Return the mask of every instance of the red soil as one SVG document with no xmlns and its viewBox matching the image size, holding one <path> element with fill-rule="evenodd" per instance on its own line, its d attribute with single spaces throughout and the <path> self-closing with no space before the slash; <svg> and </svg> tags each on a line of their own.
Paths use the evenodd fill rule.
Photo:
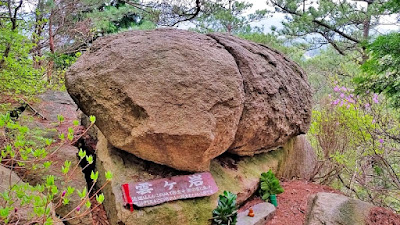
<svg viewBox="0 0 400 225">
<path fill-rule="evenodd" d="M 304 223 L 307 210 L 307 203 L 310 196 L 319 192 L 341 193 L 331 188 L 330 187 L 304 181 L 294 180 L 295 181 L 280 182 L 285 191 L 277 196 L 278 206 L 274 216 L 272 220 L 268 221 L 266 225 L 301 225 Z"/>
<path fill-rule="evenodd" d="M 384 208 L 376 207 L 372 209 L 371 210 L 369 216 L 369 220 L 367 223 L 367 225 L 377 225 L 375 224 L 384 225 L 400 225 L 400 215 L 396 214 L 389 210 Z"/>
</svg>

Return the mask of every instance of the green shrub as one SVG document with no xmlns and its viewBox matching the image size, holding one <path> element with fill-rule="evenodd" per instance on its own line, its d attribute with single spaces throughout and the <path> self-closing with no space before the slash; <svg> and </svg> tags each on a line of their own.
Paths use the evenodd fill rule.
<svg viewBox="0 0 400 225">
<path fill-rule="evenodd" d="M 235 225 L 237 221 L 237 210 L 236 203 L 237 195 L 234 194 L 228 191 L 224 191 L 223 195 L 219 196 L 218 204 L 217 208 L 213 211 L 213 224 L 224 225 Z"/>
<path fill-rule="evenodd" d="M 34 60 L 30 54 L 30 53 L 34 46 L 29 37 L 25 36 L 22 24 L 14 31 L 10 30 L 11 23 L 7 22 L 4 25 L 0 26 L 0 61 L 5 60 L 0 66 L 0 92 L 4 94 L 8 93 L 29 95 L 33 95 L 44 91 L 45 82 L 42 78 L 44 71 L 42 68 L 38 69 L 33 68 Z M 10 50 L 8 55 L 4 55 L 5 50 L 8 46 Z"/>
<path fill-rule="evenodd" d="M 351 88 L 337 86 L 333 88 L 333 93 L 326 103 L 321 105 L 320 109 L 313 111 L 311 127 L 308 134 L 313 148 L 316 152 L 318 157 L 317 166 L 312 181 L 326 185 L 330 185 L 353 197 L 370 202 L 378 206 L 388 207 L 400 213 L 400 202 L 397 197 L 400 193 L 400 137 L 400 121 L 397 110 L 387 107 L 388 100 L 377 94 L 367 92 L 362 96 L 357 96 Z"/>
<path fill-rule="evenodd" d="M 266 201 L 269 199 L 270 195 L 274 195 L 279 194 L 284 192 L 284 190 L 281 186 L 279 180 L 275 177 L 274 173 L 270 170 L 266 173 L 262 173 L 261 175 L 260 182 L 261 189 L 260 190 L 262 199 Z"/>
</svg>

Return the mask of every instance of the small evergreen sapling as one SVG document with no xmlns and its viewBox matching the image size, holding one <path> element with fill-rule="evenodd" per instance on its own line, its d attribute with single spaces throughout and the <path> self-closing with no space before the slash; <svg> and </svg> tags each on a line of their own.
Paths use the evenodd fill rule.
<svg viewBox="0 0 400 225">
<path fill-rule="evenodd" d="M 263 200 L 267 201 L 271 195 L 276 195 L 284 192 L 284 190 L 281 186 L 278 179 L 275 177 L 274 173 L 270 170 L 266 173 L 262 173 L 261 176 L 260 180 L 261 190 L 260 189 L 261 195 Z"/>
<path fill-rule="evenodd" d="M 224 191 L 223 195 L 219 196 L 218 204 L 217 208 L 213 211 L 213 224 L 224 225 L 235 225 L 237 221 L 237 212 L 236 203 L 237 195 L 232 193 L 228 191 Z"/>
</svg>

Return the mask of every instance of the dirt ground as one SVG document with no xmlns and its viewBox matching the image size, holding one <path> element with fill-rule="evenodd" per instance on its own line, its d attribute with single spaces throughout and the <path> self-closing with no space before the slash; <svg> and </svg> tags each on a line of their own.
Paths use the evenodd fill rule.
<svg viewBox="0 0 400 225">
<path fill-rule="evenodd" d="M 285 192 L 277 196 L 278 204 L 274 217 L 265 224 L 267 225 L 300 225 L 304 224 L 307 211 L 307 204 L 310 196 L 319 192 L 342 193 L 330 187 L 299 180 L 294 180 L 292 181 L 285 181 L 281 182 L 282 187 L 284 188 Z M 367 225 L 400 225 L 400 215 L 394 213 L 390 210 L 384 208 L 376 207 L 371 210 L 369 217 L 369 221 L 365 221 Z M 255 197 L 239 209 L 240 212 L 245 210 L 256 204 L 263 202 L 259 197 Z"/>
<path fill-rule="evenodd" d="M 367 223 L 367 225 L 378 225 L 376 224 L 383 225 L 400 225 L 400 215 L 398 215 L 387 209 L 383 208 L 375 207 L 370 211 L 369 220 Z"/>
<path fill-rule="evenodd" d="M 268 221 L 267 225 L 285 225 L 289 224 L 294 225 L 302 225 L 304 222 L 307 209 L 307 202 L 310 196 L 319 192 L 340 193 L 337 191 L 330 187 L 307 182 L 305 181 L 295 180 L 293 181 L 281 182 L 282 186 L 285 190 L 284 193 L 277 195 L 278 205 L 275 215 L 272 220 Z"/>
</svg>

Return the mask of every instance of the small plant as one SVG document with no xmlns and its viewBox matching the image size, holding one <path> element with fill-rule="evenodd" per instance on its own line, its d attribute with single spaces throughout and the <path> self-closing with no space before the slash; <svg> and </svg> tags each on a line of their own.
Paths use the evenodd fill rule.
<svg viewBox="0 0 400 225">
<path fill-rule="evenodd" d="M 213 224 L 224 225 L 235 225 L 237 221 L 237 212 L 236 203 L 237 195 L 232 193 L 228 191 L 224 191 L 223 195 L 219 196 L 218 204 L 217 208 L 213 211 Z"/>
<path fill-rule="evenodd" d="M 97 208 L 104 202 L 104 195 L 99 192 L 111 182 L 112 174 L 108 170 L 105 174 L 106 181 L 100 188 L 94 189 L 99 177 L 99 172 L 92 171 L 91 176 L 92 184 L 89 190 L 86 186 L 82 189 L 69 186 L 70 183 L 74 178 L 81 162 L 85 159 L 89 162 L 84 169 L 89 165 L 94 163 L 93 156 L 80 149 L 78 153 L 79 157 L 79 161 L 73 164 L 71 161 L 65 160 L 61 167 L 62 175 L 57 176 L 51 175 L 47 175 L 42 183 L 34 186 L 21 182 L 3 181 L 5 185 L 0 192 L 0 224 L 13 224 L 21 219 L 19 213 L 23 211 L 29 213 L 22 218 L 31 224 L 51 225 L 54 217 L 50 210 L 69 204 L 74 204 L 73 209 L 65 214 L 60 220 L 64 222 L 87 215 Z M 59 133 L 59 140 L 48 139 L 40 136 L 44 133 L 35 133 L 36 137 L 28 127 L 20 125 L 19 123 L 11 119 L 9 114 L 0 114 L 0 129 L 7 129 L 7 133 L 2 134 L 4 140 L 0 147 L 0 161 L 2 166 L 10 169 L 10 178 L 13 171 L 18 170 L 21 172 L 25 171 L 46 170 L 50 167 L 56 164 L 52 159 L 52 155 L 56 154 L 61 147 L 66 144 L 72 145 L 80 139 L 95 122 L 96 117 L 90 116 L 91 125 L 80 136 L 76 137 L 74 133 L 75 127 L 79 125 L 79 121 L 73 121 L 73 127 L 68 127 L 67 136 L 63 133 Z M 74 195 L 78 195 L 81 200 L 77 202 L 70 202 Z M 64 121 L 64 117 L 59 115 L 57 120 L 60 124 Z M 92 206 L 92 204 L 94 198 L 96 200 L 96 204 Z M 61 180 L 57 186 L 55 180 Z"/>
<path fill-rule="evenodd" d="M 277 206 L 276 199 L 276 195 L 284 192 L 284 190 L 281 186 L 278 179 L 275 177 L 274 173 L 270 170 L 266 173 L 262 173 L 261 176 L 260 180 L 261 190 L 260 189 L 262 199 L 266 201 L 270 199 L 272 203 L 276 206 Z"/>
<path fill-rule="evenodd" d="M 61 125 L 64 121 L 65 120 L 63 115 L 57 115 L 57 120 L 59 121 L 59 125 Z"/>
</svg>

